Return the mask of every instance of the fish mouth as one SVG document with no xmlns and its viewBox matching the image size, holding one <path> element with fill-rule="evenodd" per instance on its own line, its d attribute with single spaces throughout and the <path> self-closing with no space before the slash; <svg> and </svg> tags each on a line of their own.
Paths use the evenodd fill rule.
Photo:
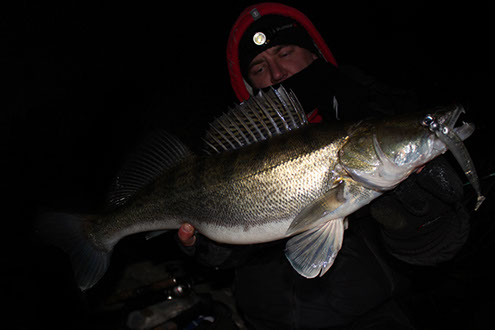
<svg viewBox="0 0 495 330">
<path fill-rule="evenodd" d="M 463 106 L 459 104 L 451 105 L 451 108 L 440 111 L 435 113 L 434 118 L 436 117 L 437 124 L 439 129 L 441 129 L 440 133 L 447 134 L 447 130 L 452 131 L 459 139 L 463 141 L 467 139 L 474 132 L 475 128 L 474 124 L 470 123 L 462 122 L 461 126 L 455 127 L 461 115 L 466 113 L 466 112 Z M 430 130 L 435 131 L 435 127 L 430 126 Z"/>
</svg>

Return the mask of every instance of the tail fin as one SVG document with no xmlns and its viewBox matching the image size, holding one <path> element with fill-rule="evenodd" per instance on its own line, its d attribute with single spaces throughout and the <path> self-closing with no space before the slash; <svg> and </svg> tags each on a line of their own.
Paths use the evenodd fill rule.
<svg viewBox="0 0 495 330">
<path fill-rule="evenodd" d="M 83 223 L 91 216 L 85 216 L 62 213 L 48 213 L 39 217 L 36 229 L 42 240 L 51 245 L 57 246 L 70 256 L 71 261 L 76 280 L 81 290 L 87 290 L 96 284 L 105 273 L 108 268 L 112 251 L 106 251 L 96 245 L 86 237 L 83 231 Z"/>
</svg>

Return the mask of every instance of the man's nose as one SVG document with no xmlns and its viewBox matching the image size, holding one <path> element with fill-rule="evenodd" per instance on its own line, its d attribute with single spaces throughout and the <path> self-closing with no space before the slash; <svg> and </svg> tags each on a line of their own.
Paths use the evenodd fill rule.
<svg viewBox="0 0 495 330">
<path fill-rule="evenodd" d="M 272 84 L 276 84 L 279 83 L 288 78 L 288 71 L 281 65 L 275 61 L 270 64 L 271 79 Z"/>
</svg>

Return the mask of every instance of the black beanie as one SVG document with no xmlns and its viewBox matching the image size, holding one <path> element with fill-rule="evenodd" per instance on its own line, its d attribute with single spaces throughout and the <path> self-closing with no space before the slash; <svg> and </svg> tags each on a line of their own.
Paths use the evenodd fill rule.
<svg viewBox="0 0 495 330">
<path fill-rule="evenodd" d="M 251 61 L 260 53 L 272 47 L 279 45 L 296 45 L 306 49 L 317 55 L 319 54 L 315 45 L 312 39 L 304 28 L 294 20 L 287 17 L 275 15 L 266 15 L 255 21 L 246 31 L 243 35 L 239 47 L 239 58 L 241 71 L 244 78 L 247 78 L 247 74 Z"/>
</svg>

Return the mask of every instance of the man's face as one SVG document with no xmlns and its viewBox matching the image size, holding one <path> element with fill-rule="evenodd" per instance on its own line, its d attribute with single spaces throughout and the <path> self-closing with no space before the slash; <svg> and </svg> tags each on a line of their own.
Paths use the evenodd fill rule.
<svg viewBox="0 0 495 330">
<path fill-rule="evenodd" d="M 251 62 L 248 71 L 248 78 L 254 88 L 258 89 L 267 87 L 281 82 L 304 69 L 318 57 L 307 49 L 292 45 L 281 45 L 272 47 L 257 55 Z"/>
</svg>

